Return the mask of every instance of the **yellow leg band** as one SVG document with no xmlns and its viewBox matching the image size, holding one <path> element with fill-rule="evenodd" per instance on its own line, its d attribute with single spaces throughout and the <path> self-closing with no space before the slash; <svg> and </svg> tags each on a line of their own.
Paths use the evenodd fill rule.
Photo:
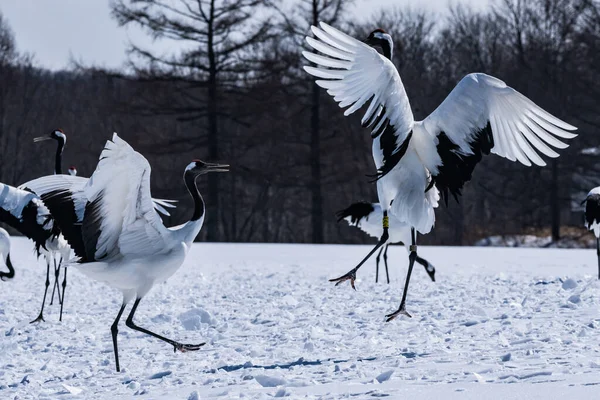
<svg viewBox="0 0 600 400">
<path fill-rule="evenodd" d="M 382 221 L 383 227 L 384 228 L 389 228 L 389 218 L 388 216 L 384 216 Z"/>
</svg>

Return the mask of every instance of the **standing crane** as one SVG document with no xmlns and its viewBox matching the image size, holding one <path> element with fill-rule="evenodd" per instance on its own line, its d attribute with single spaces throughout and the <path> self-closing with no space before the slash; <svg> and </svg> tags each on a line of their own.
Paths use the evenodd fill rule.
<svg viewBox="0 0 600 400">
<path fill-rule="evenodd" d="M 62 287 L 63 293 L 61 294 L 59 283 L 59 279 L 62 261 L 70 258 L 71 250 L 67 243 L 61 235 L 58 235 L 53 242 L 49 242 L 43 249 L 42 253 L 48 264 L 53 263 L 54 267 L 54 283 L 50 303 L 52 306 L 56 291 L 61 307 L 59 321 L 62 321 L 62 316 L 63 304 L 66 287 L 66 274 L 67 270 L 65 269 Z M 57 129 L 52 131 L 49 135 L 34 138 L 34 143 L 37 143 L 48 140 L 55 140 L 57 144 L 54 167 L 54 174 L 58 175 L 62 174 L 62 157 L 67 139 L 66 135 L 62 129 Z M 43 314 L 44 304 L 43 302 L 40 314 L 33 322 L 37 322 L 44 321 Z M 49 276 L 46 280 L 45 294 L 49 284 Z M 60 257 L 58 263 L 56 260 L 57 255 Z M 71 170 L 69 168 L 69 174 L 72 175 Z M 43 295 L 45 300 L 46 294 Z"/>
<path fill-rule="evenodd" d="M 598 279 L 600 279 L 600 186 L 592 189 L 588 194 L 582 204 L 585 204 L 585 219 L 588 230 L 593 231 L 596 238 L 598 265 Z"/>
<path fill-rule="evenodd" d="M 135 300 L 125 323 L 128 327 L 159 339 L 173 346 L 175 351 L 196 351 L 204 344 L 183 344 L 136 325 L 133 319 L 141 300 L 157 282 L 162 282 L 175 273 L 183 263 L 194 239 L 202 227 L 205 215 L 205 204 L 196 184 L 197 177 L 208 173 L 228 171 L 228 165 L 213 164 L 194 159 L 184 170 L 184 182 L 194 202 L 194 209 L 191 219 L 185 224 L 170 228 L 165 227 L 155 211 L 150 192 L 150 166 L 147 160 L 116 134 L 107 142 L 95 171 L 83 190 L 72 195 L 63 193 L 54 196 L 75 203 L 75 214 L 83 213 L 80 237 L 71 237 L 71 232 L 62 231 L 79 259 L 76 264 L 81 273 L 93 279 L 101 281 L 121 291 L 123 296 L 123 302 L 111 327 L 116 368 L 120 372 L 117 337 L 119 322 L 126 306 L 131 300 Z"/>
</svg>

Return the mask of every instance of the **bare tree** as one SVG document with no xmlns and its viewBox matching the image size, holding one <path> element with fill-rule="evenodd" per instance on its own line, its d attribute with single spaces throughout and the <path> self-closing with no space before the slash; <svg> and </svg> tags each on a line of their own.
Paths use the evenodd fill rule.
<svg viewBox="0 0 600 400">
<path fill-rule="evenodd" d="M 134 25 L 141 27 L 154 39 L 171 41 L 176 49 L 170 54 L 164 55 L 134 44 L 129 47 L 130 66 L 138 77 L 150 80 L 176 82 L 176 98 L 167 98 L 162 102 L 146 108 L 152 113 L 161 113 L 175 115 L 184 120 L 206 120 L 207 159 L 217 161 L 222 157 L 220 120 L 226 119 L 237 120 L 229 111 L 227 101 L 221 101 L 223 94 L 234 94 L 242 91 L 241 82 L 254 74 L 256 63 L 252 56 L 253 50 L 261 42 L 267 39 L 271 26 L 269 22 L 256 17 L 264 1 L 254 0 L 116 0 L 111 3 L 112 13 L 121 26 Z M 209 176 L 207 203 L 210 210 L 207 214 L 207 240 L 218 241 L 221 223 L 220 217 L 219 180 L 223 177 Z M 199 135 L 195 138 L 183 138 L 191 144 L 197 144 Z"/>
<path fill-rule="evenodd" d="M 0 65 L 4 65 L 12 63 L 16 60 L 18 56 L 13 32 L 4 18 L 0 11 Z"/>
<path fill-rule="evenodd" d="M 322 145 L 321 89 L 312 80 L 308 81 L 306 77 L 301 75 L 299 80 L 310 85 L 309 101 L 310 113 L 310 129 L 309 150 L 310 179 L 309 186 L 311 197 L 311 210 L 310 214 L 311 226 L 311 242 L 316 243 L 324 243 L 324 219 L 322 187 L 323 183 L 322 172 Z M 339 23 L 352 0 L 296 0 L 290 10 L 277 7 L 281 18 L 280 29 L 287 38 L 291 51 L 297 52 L 299 48 L 306 48 L 303 39 L 310 31 L 310 25 L 318 26 L 321 21 L 331 24 Z M 291 67 L 297 73 L 300 69 L 302 61 L 298 59 L 299 63 Z"/>
</svg>

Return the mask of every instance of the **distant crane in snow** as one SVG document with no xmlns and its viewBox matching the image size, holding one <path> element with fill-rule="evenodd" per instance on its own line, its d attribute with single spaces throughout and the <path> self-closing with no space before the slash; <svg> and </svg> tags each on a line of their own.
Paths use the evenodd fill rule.
<svg viewBox="0 0 600 400">
<path fill-rule="evenodd" d="M 6 230 L 0 227 L 0 260 L 3 261 L 9 272 L 0 271 L 0 280 L 4 281 L 10 279 L 14 278 L 14 269 L 10 257 L 10 236 Z"/>
<path fill-rule="evenodd" d="M 95 171 L 82 192 L 57 194 L 56 197 L 76 204 L 76 214 L 82 211 L 81 205 L 84 200 L 81 234 L 82 241 L 77 237 L 71 238 L 71 232 L 63 232 L 78 258 L 77 265 L 80 272 L 89 277 L 103 282 L 122 291 L 123 297 L 122 305 L 111 327 L 116 366 L 116 370 L 120 371 L 117 339 L 118 323 L 127 304 L 135 298 L 133 306 L 126 321 L 128 327 L 155 337 L 172 345 L 175 351 L 196 351 L 204 344 L 182 344 L 136 325 L 132 320 L 141 300 L 156 283 L 164 281 L 176 272 L 184 261 L 193 241 L 201 229 L 205 214 L 205 205 L 196 184 L 196 178 L 207 173 L 228 171 L 228 165 L 213 164 L 195 160 L 185 168 L 184 182 L 194 202 L 194 211 L 190 221 L 177 227 L 166 228 L 156 212 L 150 194 L 150 166 L 145 158 L 114 133 L 112 140 L 107 141 Z"/>
<path fill-rule="evenodd" d="M 344 209 L 337 212 L 338 222 L 345 219 L 349 225 L 354 226 L 371 236 L 379 239 L 383 234 L 383 229 L 381 225 L 381 220 L 383 216 L 381 207 L 379 203 L 357 202 Z M 406 224 L 398 220 L 391 213 L 390 218 L 389 238 L 386 243 L 381 248 L 376 258 L 376 283 L 378 282 L 380 257 L 383 251 L 383 256 L 387 281 L 388 285 L 390 283 L 387 260 L 387 251 L 390 244 L 395 243 L 401 243 L 408 250 L 411 237 L 410 227 Z M 415 261 L 424 267 L 431 280 L 435 282 L 435 267 L 425 259 L 418 256 Z"/>
<path fill-rule="evenodd" d="M 372 151 L 377 172 L 374 176 L 383 213 L 382 223 L 383 233 L 375 248 L 354 268 L 344 275 L 331 281 L 339 284 L 347 280 L 352 283 L 356 278 L 356 272 L 373 253 L 389 240 L 389 211 L 412 228 L 408 272 L 399 308 L 387 316 L 387 322 L 400 315 L 411 316 L 406 310 L 406 297 L 413 266 L 417 256 L 416 232 L 429 233 L 435 222 L 434 208 L 438 205 L 440 194 L 447 205 L 449 193 L 457 200 L 465 183 L 471 179 L 473 170 L 485 154 L 493 153 L 528 166 L 533 163 L 542 166 L 546 164 L 537 151 L 551 157 L 559 157 L 548 145 L 562 149 L 569 146 L 556 138 L 572 139 L 576 128 L 551 115 L 497 78 L 481 73 L 472 73 L 463 78 L 437 109 L 422 121 L 414 121 L 410 104 L 399 74 L 393 63 L 393 42 L 391 36 L 380 28 L 372 32 L 364 43 L 322 22 L 319 27 L 310 27 L 316 38 L 306 37 L 308 44 L 321 54 L 305 51 L 302 55 L 318 67 L 304 66 L 305 71 L 320 79 L 315 82 L 327 91 L 349 115 L 370 102 L 361 122 L 364 127 L 370 127 L 373 141 Z M 380 47 L 384 55 L 380 55 L 372 46 Z"/>
<path fill-rule="evenodd" d="M 581 204 L 585 204 L 585 219 L 588 230 L 593 231 L 596 238 L 598 265 L 598 279 L 600 279 L 600 186 L 592 189 L 588 194 L 586 198 Z"/>
<path fill-rule="evenodd" d="M 54 300 L 55 292 L 57 293 L 59 302 L 61 306 L 59 321 L 62 321 L 62 316 L 63 304 L 67 282 L 67 270 L 65 268 L 62 285 L 62 297 L 59 284 L 60 267 L 63 261 L 70 259 L 70 248 L 68 244 L 60 234 L 54 240 L 50 242 L 43 248 L 42 253 L 48 265 L 51 261 L 54 265 L 54 283 L 50 303 L 51 306 Z M 67 138 L 63 130 L 57 129 L 52 131 L 49 135 L 34 138 L 34 142 L 36 143 L 48 140 L 54 140 L 58 143 L 55 156 L 54 173 L 57 175 L 62 174 L 62 157 L 66 144 Z M 41 312 L 38 317 L 33 322 L 44 321 L 43 314 L 44 304 L 42 304 Z M 77 175 L 74 166 L 69 169 L 69 175 Z M 49 277 L 47 277 L 46 282 L 44 298 L 45 299 L 49 283 Z M 58 254 L 60 258 L 57 264 L 56 258 Z M 75 174 L 71 173 L 71 168 L 75 171 Z"/>
</svg>

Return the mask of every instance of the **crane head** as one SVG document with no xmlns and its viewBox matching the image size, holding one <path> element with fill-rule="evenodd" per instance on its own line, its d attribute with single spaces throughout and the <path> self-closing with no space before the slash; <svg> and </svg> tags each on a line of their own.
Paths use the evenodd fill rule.
<svg viewBox="0 0 600 400">
<path fill-rule="evenodd" d="M 211 172 L 229 172 L 229 165 L 225 164 L 212 163 L 204 162 L 200 160 L 194 160 L 185 168 L 185 173 L 191 173 L 197 176 Z"/>
<path fill-rule="evenodd" d="M 62 129 L 57 129 L 52 131 L 49 135 L 37 137 L 32 141 L 37 142 L 53 139 L 54 140 L 66 142 L 66 136 L 63 131 Z"/>
<path fill-rule="evenodd" d="M 380 28 L 378 28 L 371 32 L 364 42 L 370 46 L 379 46 L 382 50 L 385 57 L 391 60 L 393 52 L 393 41 L 391 35 Z"/>
</svg>

